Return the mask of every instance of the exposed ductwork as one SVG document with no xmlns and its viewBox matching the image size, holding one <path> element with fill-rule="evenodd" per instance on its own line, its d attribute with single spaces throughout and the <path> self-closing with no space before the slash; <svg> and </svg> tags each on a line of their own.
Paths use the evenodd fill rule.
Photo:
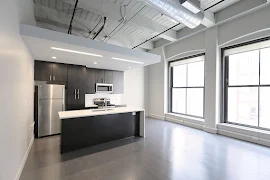
<svg viewBox="0 0 270 180">
<path fill-rule="evenodd" d="M 200 12 L 196 14 L 190 11 L 184 7 L 180 4 L 179 0 L 138 0 L 146 4 L 151 6 L 155 9 L 159 11 L 165 15 L 185 25 L 190 28 L 195 28 L 200 25 L 204 17 L 204 12 Z"/>
</svg>

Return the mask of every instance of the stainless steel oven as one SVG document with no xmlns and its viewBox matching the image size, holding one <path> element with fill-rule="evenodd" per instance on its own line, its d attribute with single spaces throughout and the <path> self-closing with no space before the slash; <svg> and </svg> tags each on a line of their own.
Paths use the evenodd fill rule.
<svg viewBox="0 0 270 180">
<path fill-rule="evenodd" d="M 96 83 L 96 93 L 113 93 L 113 84 L 98 83 Z"/>
</svg>

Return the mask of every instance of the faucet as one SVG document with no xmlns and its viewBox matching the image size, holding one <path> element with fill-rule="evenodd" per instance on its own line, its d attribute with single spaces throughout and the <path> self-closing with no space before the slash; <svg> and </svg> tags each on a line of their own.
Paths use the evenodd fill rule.
<svg viewBox="0 0 270 180">
<path fill-rule="evenodd" d="M 106 96 L 104 99 L 105 107 L 106 112 L 107 110 L 107 101 L 108 103 Z"/>
</svg>

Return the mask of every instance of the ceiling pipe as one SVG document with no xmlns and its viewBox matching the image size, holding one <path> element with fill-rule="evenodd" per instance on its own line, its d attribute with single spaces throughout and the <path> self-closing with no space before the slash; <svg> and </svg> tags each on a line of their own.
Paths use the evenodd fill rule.
<svg viewBox="0 0 270 180">
<path fill-rule="evenodd" d="M 76 0 L 73 12 L 71 19 L 70 24 L 68 31 L 68 34 L 71 34 L 72 32 L 72 25 L 74 17 L 76 10 L 78 2 L 78 0 Z"/>
<path fill-rule="evenodd" d="M 183 24 L 192 29 L 197 27 L 200 25 L 204 18 L 204 12 L 200 12 L 196 14 L 190 11 L 184 7 L 180 4 L 179 0 L 138 0 L 140 1 L 148 5 L 149 5 L 163 14 Z"/>
<path fill-rule="evenodd" d="M 107 19 L 108 18 L 104 17 L 104 22 L 102 26 L 94 36 L 92 39 L 94 40 L 101 32 L 104 28 L 106 23 Z"/>
</svg>

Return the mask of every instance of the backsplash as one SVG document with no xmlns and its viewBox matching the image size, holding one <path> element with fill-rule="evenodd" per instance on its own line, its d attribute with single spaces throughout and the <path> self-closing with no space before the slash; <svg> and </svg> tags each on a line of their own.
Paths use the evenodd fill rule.
<svg viewBox="0 0 270 180">
<path fill-rule="evenodd" d="M 85 97 L 85 105 L 86 107 L 90 106 L 94 104 L 93 101 L 93 99 L 98 98 L 102 98 L 107 97 L 105 98 L 110 98 L 110 102 L 113 104 L 117 104 L 118 105 L 122 104 L 122 94 L 86 94 Z"/>
</svg>

